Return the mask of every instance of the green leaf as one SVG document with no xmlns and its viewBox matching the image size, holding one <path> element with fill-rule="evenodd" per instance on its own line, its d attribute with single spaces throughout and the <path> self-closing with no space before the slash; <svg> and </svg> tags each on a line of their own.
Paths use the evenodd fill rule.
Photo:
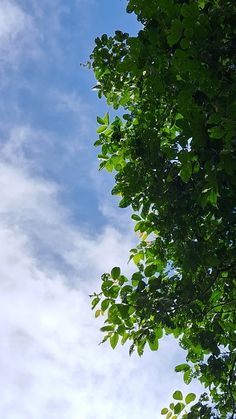
<svg viewBox="0 0 236 419">
<path fill-rule="evenodd" d="M 128 305 L 126 304 L 122 304 L 118 303 L 120 304 L 116 304 L 117 307 L 121 317 L 123 317 L 121 318 L 125 320 L 127 319 L 129 315 L 129 311 L 130 309 Z"/>
<path fill-rule="evenodd" d="M 115 280 L 117 280 L 119 277 L 121 272 L 119 267 L 113 267 L 113 269 L 111 271 L 111 277 Z"/>
<path fill-rule="evenodd" d="M 112 325 L 108 325 L 110 326 L 104 326 L 101 328 L 99 329 L 103 332 L 109 332 L 114 330 L 114 326 Z"/>
<path fill-rule="evenodd" d="M 196 399 L 196 395 L 194 393 L 190 393 L 186 396 L 185 400 L 186 404 L 188 404 L 192 402 Z"/>
<path fill-rule="evenodd" d="M 143 341 L 139 341 L 137 344 L 137 352 L 140 357 L 143 355 L 145 343 L 146 343 L 144 339 Z"/>
<path fill-rule="evenodd" d="M 161 339 L 163 337 L 163 333 L 162 326 L 155 328 L 154 332 L 157 339 Z"/>
<path fill-rule="evenodd" d="M 102 125 L 104 126 L 100 126 L 97 130 L 97 133 L 101 133 L 105 131 L 107 128 L 107 126 L 106 125 Z"/>
<path fill-rule="evenodd" d="M 103 290 L 108 289 L 113 285 L 113 281 L 111 280 L 109 280 L 105 279 L 102 284 L 101 289 L 102 287 L 102 291 L 105 291 Z"/>
<path fill-rule="evenodd" d="M 158 350 L 159 344 L 158 340 L 156 337 L 155 339 L 151 340 L 153 339 L 148 339 L 148 343 L 151 350 L 154 351 Z"/>
<path fill-rule="evenodd" d="M 128 282 L 127 276 L 126 278 L 124 275 L 120 275 L 118 278 L 118 281 L 121 286 L 126 282 Z"/>
<path fill-rule="evenodd" d="M 110 160 L 106 161 L 105 166 L 105 167 L 107 170 L 107 171 L 111 173 L 112 172 L 114 167 L 112 162 L 113 161 Z"/>
<path fill-rule="evenodd" d="M 163 408 L 161 411 L 161 415 L 163 415 L 167 414 L 169 410 L 167 409 L 169 408 Z"/>
<path fill-rule="evenodd" d="M 208 130 L 211 138 L 216 139 L 220 139 L 225 135 L 225 131 L 222 127 L 218 126 L 216 126 Z"/>
<path fill-rule="evenodd" d="M 140 216 L 136 214 L 132 214 L 131 218 L 136 221 L 140 221 L 141 220 Z"/>
<path fill-rule="evenodd" d="M 114 348 L 115 350 L 115 346 L 116 347 L 119 340 L 119 336 L 118 333 L 114 333 L 110 338 L 110 344 L 113 350 Z"/>
<path fill-rule="evenodd" d="M 98 124 L 103 125 L 107 124 L 105 122 L 101 117 L 97 116 L 97 120 Z"/>
<path fill-rule="evenodd" d="M 119 325 L 117 329 L 117 333 L 121 336 L 123 337 L 126 333 L 126 329 L 124 325 Z"/>
<path fill-rule="evenodd" d="M 95 313 L 95 318 L 99 317 L 101 313 L 101 310 L 99 309 L 97 309 Z"/>
<path fill-rule="evenodd" d="M 93 310 L 100 301 L 100 298 L 99 297 L 95 297 L 92 301 L 91 306 L 92 304 L 92 308 Z"/>
<path fill-rule="evenodd" d="M 114 299 L 118 297 L 120 289 L 121 288 L 117 285 L 113 285 L 109 290 L 109 296 Z"/>
<path fill-rule="evenodd" d="M 111 302 L 111 301 L 110 299 L 106 299 L 102 301 L 101 305 L 101 309 L 104 313 L 106 311 L 109 306 Z"/>
<path fill-rule="evenodd" d="M 197 18 L 199 13 L 198 9 L 198 5 L 197 4 L 192 2 L 193 3 L 189 3 L 191 4 L 184 3 L 181 8 L 181 13 L 184 17 L 192 19 L 192 20 Z"/>
<path fill-rule="evenodd" d="M 138 221 L 140 222 L 137 222 L 134 228 L 134 230 L 135 232 L 140 231 L 142 230 L 142 226 L 144 225 L 143 221 Z"/>
<path fill-rule="evenodd" d="M 104 117 L 103 119 L 105 124 L 108 125 L 109 125 L 109 113 L 107 112 Z"/>
<path fill-rule="evenodd" d="M 138 265 L 143 258 L 143 253 L 139 252 L 141 253 L 138 253 L 133 256 L 133 260 L 136 265 Z"/>
<path fill-rule="evenodd" d="M 94 143 L 94 146 L 97 147 L 102 145 L 102 143 L 100 139 L 98 141 L 97 139 Z"/>
<path fill-rule="evenodd" d="M 146 277 L 150 277 L 156 273 L 157 271 L 156 265 L 154 264 L 153 264 L 146 266 L 146 267 L 144 271 L 144 273 Z"/>
<path fill-rule="evenodd" d="M 182 165 L 180 172 L 180 176 L 182 180 L 183 181 L 187 183 L 190 179 L 192 174 L 192 164 L 190 162 L 186 162 L 186 163 Z"/>
<path fill-rule="evenodd" d="M 99 343 L 99 345 L 105 343 L 110 337 L 110 333 L 108 333 L 108 334 L 104 336 L 103 340 Z"/>
<path fill-rule="evenodd" d="M 169 34 L 167 37 L 167 41 L 168 43 L 171 47 L 178 42 L 181 37 L 183 28 L 180 20 L 176 19 L 172 22 L 172 23 Z"/>
<path fill-rule="evenodd" d="M 190 366 L 187 364 L 182 363 L 184 364 L 179 364 L 179 365 L 175 367 L 175 370 L 176 372 L 187 371 L 190 369 Z"/>
<path fill-rule="evenodd" d="M 182 403 L 177 403 L 174 407 L 174 413 L 177 414 L 182 413 L 180 412 L 184 409 L 185 405 Z"/>
<path fill-rule="evenodd" d="M 173 394 L 173 398 L 176 400 L 183 400 L 183 396 L 182 392 L 177 390 L 177 392 L 176 390 Z"/>
<path fill-rule="evenodd" d="M 122 198 L 120 202 L 119 201 L 119 206 L 120 208 L 124 208 L 128 207 L 130 203 L 129 202 L 127 198 Z"/>
<path fill-rule="evenodd" d="M 129 334 L 128 333 L 124 333 L 121 340 L 121 344 L 124 345 L 125 343 L 129 338 Z"/>
<path fill-rule="evenodd" d="M 208 201 L 214 206 L 218 205 L 217 204 L 218 196 L 218 192 L 216 190 L 212 189 L 211 189 L 208 194 Z"/>
<path fill-rule="evenodd" d="M 184 374 L 183 379 L 185 383 L 185 384 L 189 385 L 192 380 L 191 369 L 187 370 L 186 370 Z"/>
<path fill-rule="evenodd" d="M 132 284 L 135 288 L 136 287 L 139 285 L 140 281 L 142 281 L 143 277 L 141 273 L 142 272 L 135 272 L 132 276 Z"/>
</svg>

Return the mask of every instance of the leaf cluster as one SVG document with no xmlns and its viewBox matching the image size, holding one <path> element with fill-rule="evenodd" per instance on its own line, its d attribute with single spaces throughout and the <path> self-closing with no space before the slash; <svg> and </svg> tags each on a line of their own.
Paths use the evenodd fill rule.
<svg viewBox="0 0 236 419">
<path fill-rule="evenodd" d="M 186 383 L 197 377 L 209 391 L 209 401 L 204 397 L 192 409 L 188 417 L 233 417 L 236 412 L 235 375 L 236 353 L 235 342 L 236 292 L 235 288 L 236 256 L 236 121 L 236 56 L 235 51 L 236 27 L 236 5 L 234 1 L 217 0 L 185 1 L 169 0 L 129 0 L 126 12 L 134 12 L 143 26 L 135 38 L 118 30 L 112 38 L 105 35 L 96 39 L 96 45 L 90 59 L 96 78 L 99 97 L 105 96 L 109 105 L 124 110 L 122 119 L 117 116 L 111 123 L 107 113 L 104 118 L 98 117 L 98 139 L 94 145 L 100 147 L 100 167 L 115 172 L 115 186 L 112 193 L 121 196 L 120 207 L 132 206 L 134 212 L 135 230 L 140 235 L 140 244 L 129 254 L 138 269 L 129 279 L 121 275 L 118 268 L 103 277 L 101 294 L 95 296 L 92 304 L 101 304 L 100 313 L 107 316 L 103 330 L 114 349 L 119 340 L 131 342 L 130 353 L 136 348 L 141 356 L 147 343 L 151 350 L 158 350 L 158 342 L 164 333 L 174 335 L 187 352 L 187 365 L 175 367 L 177 372 L 182 372 Z"/>
</svg>

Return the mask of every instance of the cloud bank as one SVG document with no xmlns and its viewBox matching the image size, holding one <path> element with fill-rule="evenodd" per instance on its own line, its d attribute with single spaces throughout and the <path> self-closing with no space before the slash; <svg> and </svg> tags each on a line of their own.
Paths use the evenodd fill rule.
<svg viewBox="0 0 236 419">
<path fill-rule="evenodd" d="M 113 352 L 107 345 L 98 346 L 101 337 L 98 331 L 99 322 L 94 320 L 89 304 L 88 292 L 93 290 L 101 272 L 115 264 L 124 264 L 131 241 L 130 237 L 123 236 L 112 226 L 108 226 L 98 235 L 91 236 L 70 224 L 67 213 L 57 201 L 57 191 L 55 185 L 3 162 L 0 166 L 1 215 L 0 226 L 1 281 L 0 303 L 1 307 L 0 328 L 1 351 L 0 356 L 1 372 L 0 385 L 2 392 L 0 415 L 7 419 L 46 418 L 69 419 L 112 418 L 150 418 L 167 397 L 169 390 L 168 380 L 171 367 L 179 356 L 173 343 L 169 347 L 169 340 L 164 341 L 159 355 L 147 353 L 141 360 L 136 357 L 128 357 L 127 348 L 119 348 Z M 169 368 L 163 366 L 163 355 Z M 141 395 L 145 393 L 145 407 Z"/>
</svg>

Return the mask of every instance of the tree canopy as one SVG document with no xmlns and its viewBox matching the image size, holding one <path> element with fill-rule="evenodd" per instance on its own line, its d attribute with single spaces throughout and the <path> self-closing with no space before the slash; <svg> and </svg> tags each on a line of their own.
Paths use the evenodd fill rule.
<svg viewBox="0 0 236 419">
<path fill-rule="evenodd" d="M 99 139 L 94 144 L 100 147 L 100 167 L 115 172 L 115 185 L 111 193 L 121 196 L 120 207 L 132 206 L 135 229 L 141 241 L 129 254 L 138 268 L 131 278 L 124 277 L 117 266 L 102 276 L 101 292 L 93 296 L 92 307 L 96 309 L 96 316 L 103 314 L 105 318 L 103 330 L 112 347 L 130 340 L 130 354 L 135 349 L 141 355 L 147 343 L 151 350 L 158 350 L 158 342 L 164 334 L 172 334 L 187 352 L 186 364 L 176 366 L 176 372 L 182 372 L 185 384 L 197 377 L 207 390 L 192 406 L 187 413 L 185 405 L 195 400 L 191 392 L 184 402 L 181 392 L 174 392 L 175 402 L 161 412 L 168 418 L 236 418 L 236 390 L 235 386 L 236 344 L 235 324 L 236 310 L 236 245 L 235 241 L 236 225 L 236 124 L 235 120 L 236 108 L 236 3 L 232 0 L 129 0 L 126 12 L 136 14 L 142 26 L 136 37 L 118 30 L 113 36 L 103 35 L 98 39 L 90 59 L 97 81 L 98 96 L 106 98 L 108 104 L 123 111 L 123 117 L 117 116 L 110 122 L 108 114 L 97 118 Z"/>
</svg>

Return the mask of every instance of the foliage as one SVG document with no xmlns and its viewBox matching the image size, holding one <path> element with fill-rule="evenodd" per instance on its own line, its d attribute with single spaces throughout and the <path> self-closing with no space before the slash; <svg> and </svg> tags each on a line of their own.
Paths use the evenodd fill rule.
<svg viewBox="0 0 236 419">
<path fill-rule="evenodd" d="M 187 363 L 176 367 L 176 371 L 183 373 L 183 380 L 188 384 L 193 377 L 198 378 L 208 390 L 183 418 L 233 418 L 236 413 L 235 367 L 236 361 L 235 309 L 236 305 L 235 272 L 236 168 L 235 140 L 236 86 L 235 66 L 236 4 L 233 0 L 148 0 L 129 0 L 127 7 L 127 13 L 134 12 L 143 26 L 135 38 L 118 30 L 112 38 L 106 35 L 96 39 L 96 46 L 91 56 L 91 62 L 97 81 L 98 96 L 106 96 L 108 104 L 117 109 L 121 107 L 124 113 L 122 118 L 116 116 L 111 123 L 107 113 L 104 118 L 97 117 L 99 138 L 94 145 L 101 147 L 100 168 L 104 167 L 110 172 L 115 171 L 115 186 L 112 193 L 121 196 L 120 207 L 132 206 L 134 212 L 135 230 L 140 236 L 140 243 L 131 253 L 130 257 L 138 268 L 130 279 L 123 276 L 117 267 L 102 277 L 101 293 L 95 295 L 91 306 L 101 305 L 95 315 L 105 314 L 104 341 L 108 339 L 114 349 L 120 339 L 123 345 L 128 339 L 131 343 L 130 354 L 135 348 L 141 356 L 147 343 L 151 350 L 158 350 L 158 342 L 164 334 L 170 334 L 179 339 L 180 346 L 187 351 Z"/>
<path fill-rule="evenodd" d="M 185 409 L 187 405 L 188 405 L 195 400 L 196 396 L 194 393 L 189 393 L 184 399 L 181 391 L 175 391 L 172 396 L 174 400 L 174 401 L 178 401 L 176 403 L 174 402 L 170 403 L 169 408 L 163 408 L 161 411 L 161 415 L 166 415 L 166 419 L 170 418 L 175 419 L 179 417 L 179 415 L 181 415 L 183 419 L 184 419 L 188 418 L 188 414 L 186 410 Z"/>
</svg>

